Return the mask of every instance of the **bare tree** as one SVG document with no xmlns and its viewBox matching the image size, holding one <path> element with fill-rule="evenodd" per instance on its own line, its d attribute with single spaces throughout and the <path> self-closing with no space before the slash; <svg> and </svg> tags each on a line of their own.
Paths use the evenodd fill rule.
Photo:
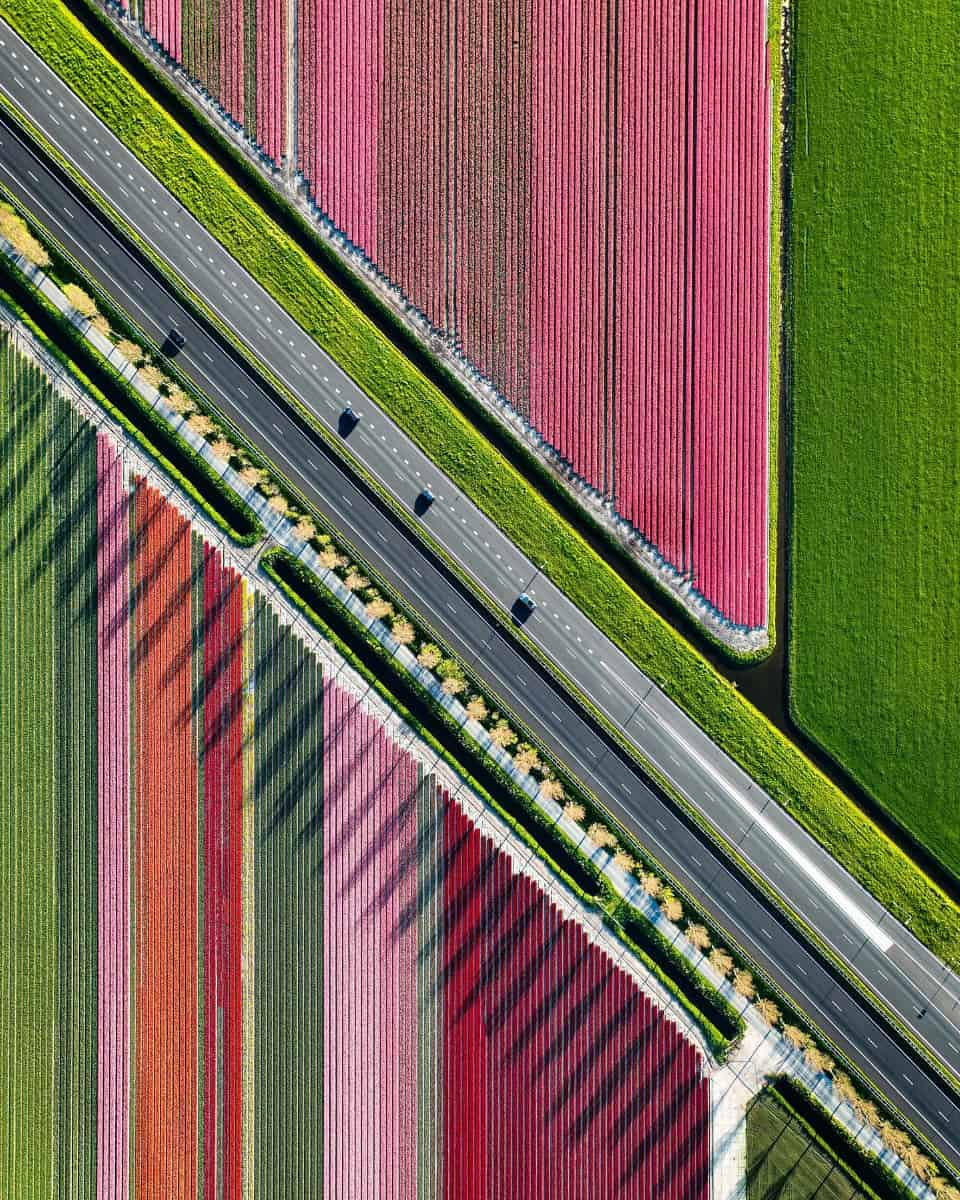
<svg viewBox="0 0 960 1200">
<path fill-rule="evenodd" d="M 662 880 L 654 874 L 649 872 L 645 872 L 640 874 L 640 886 L 645 895 L 653 899 L 657 899 L 660 895 L 663 889 Z"/>
<path fill-rule="evenodd" d="M 402 616 L 396 616 L 391 623 L 391 633 L 395 641 L 402 645 L 410 645 L 415 639 L 416 633 L 413 625 L 408 619 Z"/>
<path fill-rule="evenodd" d="M 738 968 L 733 973 L 732 985 L 735 992 L 746 999 L 752 1000 L 756 993 L 752 975 L 746 969 Z"/>
<path fill-rule="evenodd" d="M 10 209 L 3 207 L 0 211 L 0 234 L 13 246 L 16 251 L 34 265 L 41 268 L 49 267 L 51 260 L 43 244 L 31 234 L 25 221 Z"/>
<path fill-rule="evenodd" d="M 848 1075 L 843 1072 L 837 1072 L 833 1081 L 833 1086 L 835 1094 L 842 1100 L 852 1105 L 859 1099 L 859 1094 Z"/>
<path fill-rule="evenodd" d="M 622 870 L 628 873 L 632 873 L 635 869 L 637 864 L 635 858 L 620 847 L 614 855 L 613 860 L 614 864 Z"/>
<path fill-rule="evenodd" d="M 688 923 L 685 932 L 687 940 L 695 948 L 704 953 L 710 949 L 711 941 L 709 933 L 705 926 L 701 924 L 692 923 Z"/>
<path fill-rule="evenodd" d="M 540 760 L 536 748 L 527 743 L 521 743 L 518 747 L 514 755 L 514 763 L 517 768 L 522 771 L 528 773 L 540 767 Z"/>
<path fill-rule="evenodd" d="M 115 346 L 116 352 L 125 360 L 133 365 L 137 366 L 144 362 L 146 358 L 143 348 L 137 343 L 129 339 L 124 338 L 118 341 Z"/>
<path fill-rule="evenodd" d="M 187 419 L 187 425 L 193 432 L 204 438 L 214 430 L 214 424 L 206 415 L 196 412 Z"/>
<path fill-rule="evenodd" d="M 925 1180 L 934 1172 L 934 1163 L 926 1156 L 912 1143 L 901 1156 L 902 1159 L 909 1169 L 921 1180 Z"/>
<path fill-rule="evenodd" d="M 96 304 L 92 297 L 77 285 L 69 282 L 62 287 L 63 293 L 71 307 L 82 316 L 92 319 L 97 313 Z"/>
<path fill-rule="evenodd" d="M 305 516 L 301 516 L 294 528 L 294 533 L 301 539 L 308 542 L 312 541 L 317 535 L 317 529 L 313 521 L 309 518 Z"/>
<path fill-rule="evenodd" d="M 563 810 L 565 816 L 577 823 L 581 823 L 584 819 L 586 814 L 584 806 L 576 801 L 570 800 L 565 806 Z"/>
<path fill-rule="evenodd" d="M 711 950 L 708 960 L 713 968 L 723 977 L 728 976 L 734 965 L 731 955 L 724 949 L 718 947 Z"/>
<path fill-rule="evenodd" d="M 779 1022 L 781 1015 L 780 1011 L 775 1002 L 767 998 L 761 998 L 756 1001 L 754 1005 L 754 1009 L 757 1014 L 765 1024 L 771 1027 L 775 1027 Z"/>
<path fill-rule="evenodd" d="M 661 896 L 659 907 L 661 912 L 666 919 L 674 923 L 679 922 L 683 916 L 683 908 L 680 901 L 669 888 L 665 888 Z"/>
<path fill-rule="evenodd" d="M 383 619 L 392 615 L 394 610 L 392 604 L 379 594 L 375 594 L 370 597 L 365 606 L 366 614 L 373 619 Z"/>
<path fill-rule="evenodd" d="M 911 1144 L 909 1137 L 903 1130 L 887 1120 L 883 1120 L 878 1127 L 878 1133 L 885 1146 L 893 1153 L 902 1158 Z"/>
<path fill-rule="evenodd" d="M 600 822 L 593 822 L 589 827 L 587 831 L 588 837 L 598 846 L 602 848 L 611 848 L 617 846 L 616 837 L 605 825 Z"/>
<path fill-rule="evenodd" d="M 159 390 L 161 384 L 165 382 L 165 377 L 158 366 L 152 363 L 146 362 L 138 368 L 137 378 L 141 383 Z"/>
<path fill-rule="evenodd" d="M 508 750 L 517 743 L 517 736 L 504 718 L 497 718 L 493 726 L 488 732 L 492 742 L 498 748 Z"/>
<path fill-rule="evenodd" d="M 343 582 L 345 588 L 352 592 L 360 591 L 364 590 L 370 586 L 370 582 L 369 578 L 362 574 L 354 567 L 348 570 Z"/>
<path fill-rule="evenodd" d="M 546 778 L 541 781 L 539 788 L 539 795 L 545 799 L 552 800 L 559 803 L 564 798 L 564 788 L 560 781 L 554 778 Z"/>
<path fill-rule="evenodd" d="M 341 555 L 332 544 L 323 547 L 318 556 L 319 561 L 322 567 L 329 570 L 345 567 L 348 561 L 345 556 Z"/>
<path fill-rule="evenodd" d="M 418 662 L 424 669 L 431 670 L 435 669 L 442 659 L 442 654 L 438 646 L 432 643 L 423 643 L 418 654 Z"/>
<path fill-rule="evenodd" d="M 833 1071 L 835 1064 L 833 1060 L 824 1052 L 815 1045 L 811 1044 L 807 1048 L 804 1055 L 805 1062 L 812 1071 L 819 1073 L 829 1074 Z"/>
<path fill-rule="evenodd" d="M 805 1050 L 810 1044 L 810 1036 L 802 1029 L 792 1024 L 788 1024 L 783 1027 L 783 1035 L 792 1047 L 797 1050 Z"/>
</svg>

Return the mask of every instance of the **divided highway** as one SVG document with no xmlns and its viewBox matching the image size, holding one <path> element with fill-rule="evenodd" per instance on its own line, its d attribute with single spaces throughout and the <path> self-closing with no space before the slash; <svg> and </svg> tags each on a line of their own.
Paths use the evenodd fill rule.
<svg viewBox="0 0 960 1200">
<path fill-rule="evenodd" d="M 421 453 L 7 27 L 0 21 L 0 88 L 206 303 L 332 431 L 348 400 L 362 418 L 349 437 L 352 451 L 384 487 L 411 509 L 421 487 L 428 484 L 438 499 L 423 519 L 434 537 L 505 611 L 523 590 L 538 601 L 526 631 L 543 650 L 757 869 L 946 1064 L 960 1071 L 960 981 L 896 922 L 597 630 Z M 816 951 L 751 890 L 721 852 L 649 787 L 641 771 L 510 635 L 504 632 L 408 529 L 391 515 L 272 394 L 205 323 L 196 322 L 156 270 L 4 119 L 0 123 L 0 178 L 159 344 L 174 325 L 187 336 L 179 365 L 407 597 L 561 760 L 660 858 L 946 1154 L 960 1162 L 960 1102 L 932 1071 L 900 1046 L 881 1017 L 823 965 Z"/>
</svg>

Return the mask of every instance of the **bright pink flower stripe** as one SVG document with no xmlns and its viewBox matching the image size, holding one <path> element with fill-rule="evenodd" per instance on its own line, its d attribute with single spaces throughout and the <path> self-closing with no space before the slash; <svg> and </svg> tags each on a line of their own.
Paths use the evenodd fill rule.
<svg viewBox="0 0 960 1200">
<path fill-rule="evenodd" d="M 489 0 L 426 0 L 414 7 L 399 0 L 300 0 L 298 162 L 320 207 L 496 383 L 579 475 L 593 484 L 720 613 L 736 624 L 756 627 L 767 619 L 767 324 L 770 95 L 761 0 L 623 0 L 613 29 L 603 6 L 528 0 L 497 7 Z"/>
<path fill-rule="evenodd" d="M 562 917 L 530 878 L 513 876 L 511 862 L 482 837 L 456 805 L 448 803 L 445 814 L 444 939 L 444 1195 L 509 1200 L 521 1192 L 527 1200 L 579 1200 L 583 1197 L 657 1196 L 661 1200 L 706 1200 L 708 1193 L 708 1093 L 697 1052 L 587 936 L 581 926 Z"/>
<path fill-rule="evenodd" d="M 98 965 L 97 1200 L 120 1200 L 128 1195 L 129 1165 L 129 1042 L 130 940 L 129 907 L 130 878 L 129 757 L 129 566 L 128 503 L 121 462 L 115 444 L 103 435 L 97 437 L 97 541 L 98 811 Z"/>
<path fill-rule="evenodd" d="M 182 56 L 182 7 L 181 0 L 145 0 L 143 12 L 143 28 L 175 61 L 180 61 Z M 126 10 L 128 4 L 124 3 L 122 7 Z"/>
<path fill-rule="evenodd" d="M 696 403 L 692 450 L 694 469 L 694 584 L 725 613 L 738 614 L 742 624 L 763 625 L 767 609 L 766 504 L 768 329 L 768 242 L 770 97 L 763 6 L 748 0 L 717 0 L 703 8 L 699 30 L 700 94 L 697 153 L 697 252 L 693 290 L 694 302 L 693 386 Z"/>
<path fill-rule="evenodd" d="M 384 0 L 300 0 L 298 37 L 299 131 L 297 165 L 332 221 L 372 258 L 377 256 L 378 179 L 377 168 L 380 110 L 383 102 Z"/>
<path fill-rule="evenodd" d="M 324 688 L 324 1194 L 345 1198 L 366 1197 L 414 1200 L 417 1194 L 416 925 L 403 926 L 400 913 L 416 902 L 414 766 L 350 694 L 328 680 Z"/>
<path fill-rule="evenodd" d="M 257 0 L 256 16 L 257 26 L 256 61 L 257 91 L 256 140 L 268 157 L 278 164 L 284 152 L 286 119 L 286 0 Z M 298 72 L 302 72 L 302 64 L 298 63 Z"/>
</svg>

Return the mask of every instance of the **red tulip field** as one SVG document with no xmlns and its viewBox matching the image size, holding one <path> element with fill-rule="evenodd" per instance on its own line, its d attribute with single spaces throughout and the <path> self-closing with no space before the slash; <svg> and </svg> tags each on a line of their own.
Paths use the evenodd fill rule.
<svg viewBox="0 0 960 1200">
<path fill-rule="evenodd" d="M 764 628 L 768 609 L 768 326 L 771 99 L 763 0 L 625 0 L 620 5 L 434 0 L 296 0 L 295 31 L 288 51 L 281 0 L 181 0 L 147 0 L 143 24 L 163 48 L 205 87 L 276 163 L 283 155 L 300 173 L 318 209 L 456 346 L 580 480 L 608 501 L 669 569 L 733 627 Z M 292 144 L 284 145 L 284 71 L 295 81 Z"/>
<path fill-rule="evenodd" d="M 156 1200 L 295 1197 L 581 1200 L 583 1196 L 707 1200 L 710 1153 L 707 1064 L 612 955 L 620 951 L 581 924 L 578 907 L 467 791 L 454 797 L 413 752 L 409 736 L 328 651 L 317 651 L 128 463 L 111 437 L 94 431 L 9 354 L 0 355 L 0 385 L 23 381 L 5 413 L 5 484 L 16 499 L 5 511 L 4 611 L 24 614 L 2 628 L 5 696 L 19 699 L 0 706 L 9 766 L 0 783 L 7 886 L 0 909 L 0 1002 L 8 1048 L 0 1073 L 13 1150 L 0 1164 L 0 1194 Z"/>
</svg>

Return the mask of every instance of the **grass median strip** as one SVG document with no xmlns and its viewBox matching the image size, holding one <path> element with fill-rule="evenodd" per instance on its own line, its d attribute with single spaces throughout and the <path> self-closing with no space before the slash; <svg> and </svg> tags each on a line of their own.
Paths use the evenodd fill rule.
<svg viewBox="0 0 960 1200">
<path fill-rule="evenodd" d="M 643 669 L 779 802 L 789 805 L 792 813 L 897 916 L 911 918 L 914 933 L 954 966 L 960 964 L 960 909 L 720 676 L 673 629 L 638 598 L 627 585 L 328 280 L 312 261 L 187 137 L 67 10 L 52 0 L 4 0 L 0 11 L 85 101 L 337 361 L 399 422 L 474 501 Z"/>
</svg>

